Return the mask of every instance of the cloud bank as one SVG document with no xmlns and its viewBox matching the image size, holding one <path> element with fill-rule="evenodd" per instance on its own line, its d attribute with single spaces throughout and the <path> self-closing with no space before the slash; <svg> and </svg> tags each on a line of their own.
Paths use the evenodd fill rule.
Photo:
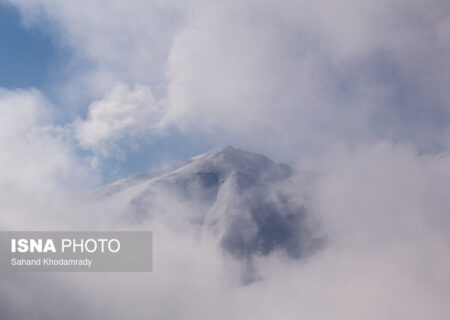
<svg viewBox="0 0 450 320">
<path fill-rule="evenodd" d="M 24 1 L 10 1 L 20 9 L 27 24 L 57 29 L 52 34 L 56 42 L 73 50 L 75 54 L 73 69 L 78 66 L 76 75 L 66 84 L 78 90 L 84 88 L 85 95 L 97 100 L 110 99 L 110 91 L 121 82 L 132 88 L 136 85 L 150 86 L 157 101 L 161 103 L 162 116 L 148 121 L 148 126 L 182 129 L 185 134 L 199 133 L 271 155 L 280 154 L 287 159 L 309 152 L 321 153 L 332 145 L 343 142 L 355 145 L 386 139 L 414 144 L 423 152 L 439 152 L 448 149 L 449 96 L 448 92 L 450 40 L 446 33 L 450 8 L 445 1 L 398 1 L 386 0 L 369 3 L 360 0 L 332 1 L 277 1 L 226 3 L 215 1 L 135 1 L 131 4 L 114 1 L 88 1 L 80 7 L 70 2 L 46 0 Z M 122 138 L 111 130 L 110 139 Z M 154 132 L 146 132 L 146 136 L 159 136 Z"/>
<path fill-rule="evenodd" d="M 363 319 L 396 318 L 421 319 L 430 316 L 434 319 L 446 319 L 450 313 L 447 302 L 450 282 L 448 240 L 448 200 L 450 176 L 449 155 L 421 157 L 410 148 L 384 142 L 369 148 L 364 147 L 352 152 L 332 154 L 328 165 L 309 187 L 310 201 L 328 237 L 327 245 L 311 257 L 298 260 L 288 259 L 282 252 L 258 256 L 254 262 L 262 280 L 243 286 L 239 278 L 240 262 L 232 259 L 220 250 L 214 237 L 208 233 L 199 233 L 198 227 L 188 222 L 198 210 L 168 192 L 161 194 L 162 200 L 151 216 L 137 221 L 121 210 L 126 201 L 101 202 L 91 211 L 87 207 L 65 208 L 66 225 L 75 228 L 83 225 L 91 228 L 126 229 L 152 229 L 155 234 L 154 260 L 155 272 L 148 274 L 18 274 L 2 276 L 1 309 L 6 319 L 25 319 L 31 316 L 41 319 L 77 319 L 81 316 L 88 318 L 160 317 L 165 318 L 208 319 L 213 312 L 218 319 L 241 318 L 272 319 L 276 317 L 291 319 L 306 317 L 317 319 Z M 288 186 L 294 202 L 304 197 L 304 179 Z M 47 204 L 47 211 L 39 210 L 41 219 L 51 218 Z M 37 294 L 44 287 L 48 295 Z"/>
<path fill-rule="evenodd" d="M 61 197 L 81 191 L 88 187 L 98 184 L 98 177 L 86 161 L 79 158 L 76 154 L 70 139 L 62 128 L 52 125 L 51 112 L 51 106 L 47 100 L 35 90 L 10 90 L 0 89 L 0 147 L 2 151 L 0 157 L 1 223 L 3 229 L 26 228 L 33 228 L 33 224 L 41 226 L 47 224 L 46 215 L 52 205 L 59 201 Z"/>
<path fill-rule="evenodd" d="M 446 1 L 384 0 L 370 3 L 361 0 L 329 1 L 242 1 L 238 2 L 200 1 L 90 1 L 82 3 L 49 0 L 7 1 L 18 7 L 27 26 L 50 31 L 55 42 L 74 52 L 68 75 L 56 88 L 69 96 L 81 93 L 88 104 L 74 107 L 76 115 L 67 126 L 57 126 L 50 115 L 60 109 L 35 90 L 0 90 L 0 155 L 1 221 L 2 228 L 147 228 L 155 231 L 155 271 L 151 274 L 2 275 L 0 315 L 6 319 L 153 318 L 209 319 L 213 313 L 217 319 L 301 319 L 448 319 L 450 311 L 447 303 L 450 285 L 448 240 L 450 180 L 449 146 L 450 98 L 447 88 L 450 81 L 449 5 Z M 114 155 L 115 145 L 138 137 L 157 140 L 162 133 L 177 129 L 187 136 L 202 137 L 199 143 L 226 142 L 315 170 L 307 189 L 295 183 L 287 189 L 293 202 L 307 196 L 330 241 L 320 253 L 306 260 L 292 261 L 277 253 L 257 259 L 255 265 L 263 280 L 244 287 L 238 280 L 238 267 L 219 250 L 214 241 L 176 218 L 185 205 L 172 199 L 163 216 L 140 223 L 125 221 L 115 205 L 107 202 L 93 209 L 72 195 L 75 190 L 88 190 L 96 173 L 89 160 L 80 156 L 79 146 L 107 158 Z"/>
</svg>

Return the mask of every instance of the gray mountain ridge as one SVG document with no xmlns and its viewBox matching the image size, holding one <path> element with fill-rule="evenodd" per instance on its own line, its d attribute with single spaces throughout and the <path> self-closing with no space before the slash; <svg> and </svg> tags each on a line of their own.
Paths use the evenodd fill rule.
<svg viewBox="0 0 450 320">
<path fill-rule="evenodd" d="M 298 259 L 309 255 L 319 248 L 322 241 L 315 235 L 314 228 L 311 223 L 312 217 L 306 205 L 293 196 L 289 180 L 297 174 L 292 168 L 285 164 L 276 163 L 264 156 L 227 146 L 192 158 L 186 161 L 164 169 L 139 175 L 118 181 L 99 190 L 95 194 L 99 201 L 114 199 L 124 206 L 123 215 L 138 222 L 158 216 L 172 215 L 176 203 L 178 217 L 187 220 L 190 226 L 214 235 L 224 252 L 236 259 L 250 264 L 254 257 L 268 255 L 276 251 L 281 252 L 293 259 Z"/>
</svg>

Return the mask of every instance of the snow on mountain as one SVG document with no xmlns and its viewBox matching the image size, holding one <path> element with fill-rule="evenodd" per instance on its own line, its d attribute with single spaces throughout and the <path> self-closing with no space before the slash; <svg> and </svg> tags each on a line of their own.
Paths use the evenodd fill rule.
<svg viewBox="0 0 450 320">
<path fill-rule="evenodd" d="M 237 259 L 249 262 L 254 256 L 267 255 L 277 250 L 294 259 L 308 255 L 318 248 L 321 242 L 316 236 L 310 223 L 311 217 L 306 205 L 300 201 L 301 197 L 293 197 L 292 186 L 289 181 L 295 176 L 294 170 L 285 164 L 275 163 L 266 157 L 227 146 L 192 158 L 184 162 L 162 170 L 141 174 L 134 177 L 118 181 L 99 190 L 95 194 L 98 203 L 109 202 L 112 207 L 120 208 L 122 216 L 137 223 L 148 220 L 157 219 L 170 223 L 179 224 L 183 221 L 189 226 L 200 232 L 207 232 L 215 237 L 224 251 Z"/>
</svg>

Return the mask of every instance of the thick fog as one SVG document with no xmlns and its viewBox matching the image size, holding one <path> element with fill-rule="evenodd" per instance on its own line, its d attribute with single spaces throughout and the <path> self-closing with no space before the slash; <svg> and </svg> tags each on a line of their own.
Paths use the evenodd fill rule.
<svg viewBox="0 0 450 320">
<path fill-rule="evenodd" d="M 153 230 L 154 268 L 153 273 L 1 273 L 0 278 L 0 318 L 5 319 L 258 319 L 448 319 L 450 290 L 449 211 L 450 206 L 449 105 L 450 8 L 446 1 L 294 1 L 230 2 L 208 1 L 89 1 L 82 4 L 70 0 L 7 1 L 19 10 L 25 26 L 49 33 L 55 43 L 72 52 L 71 60 L 53 89 L 58 95 L 50 99 L 36 89 L 0 89 L 0 224 L 3 230 Z M 111 187 L 95 192 L 101 185 L 101 172 L 109 158 L 126 158 L 127 148 L 145 140 L 158 141 L 175 130 L 206 145 L 229 145 L 266 155 L 275 162 L 288 162 L 293 169 L 273 164 L 281 171 L 260 177 L 267 167 L 252 170 L 259 161 L 240 162 L 230 169 L 226 161 L 209 170 L 193 168 L 159 182 L 140 183 L 113 193 Z M 237 168 L 246 178 L 227 174 Z M 60 121 L 61 114 L 73 115 L 66 121 Z M 140 182 L 151 179 L 150 175 L 137 178 Z"/>
</svg>

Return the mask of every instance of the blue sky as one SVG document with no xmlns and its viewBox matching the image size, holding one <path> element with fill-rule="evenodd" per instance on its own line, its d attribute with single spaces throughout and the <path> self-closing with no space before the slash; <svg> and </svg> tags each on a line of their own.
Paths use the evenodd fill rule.
<svg viewBox="0 0 450 320">
<path fill-rule="evenodd" d="M 45 89 L 49 84 L 52 72 L 58 63 L 58 50 L 53 44 L 49 36 L 34 28 L 25 28 L 22 23 L 17 9 L 8 5 L 0 4 L 0 86 L 8 88 L 22 88 L 35 87 L 41 89 Z"/>
<path fill-rule="evenodd" d="M 47 32 L 51 32 L 53 28 L 40 28 L 35 25 L 25 26 L 17 9 L 10 5 L 0 4 L 0 87 L 11 89 L 24 89 L 37 88 L 56 106 L 55 115 L 56 124 L 62 125 L 73 120 L 74 114 L 63 105 L 68 102 L 54 92 L 59 88 L 59 80 L 68 81 L 68 67 L 64 64 L 70 61 L 70 50 L 57 44 Z M 118 179 L 156 168 L 185 159 L 208 150 L 209 146 L 205 145 L 201 146 L 180 134 L 176 129 L 163 137 L 158 138 L 156 142 L 149 139 L 138 139 L 131 148 L 125 142 L 118 147 L 124 151 L 119 158 L 111 157 L 104 158 L 100 167 L 103 183 L 108 183 Z M 89 101 L 86 96 L 81 95 L 74 100 L 82 106 L 71 106 L 82 115 L 87 107 Z M 77 152 L 81 157 L 86 156 L 90 153 L 77 147 Z M 84 69 L 89 65 L 89 61 L 84 61 L 77 66 Z"/>
</svg>

